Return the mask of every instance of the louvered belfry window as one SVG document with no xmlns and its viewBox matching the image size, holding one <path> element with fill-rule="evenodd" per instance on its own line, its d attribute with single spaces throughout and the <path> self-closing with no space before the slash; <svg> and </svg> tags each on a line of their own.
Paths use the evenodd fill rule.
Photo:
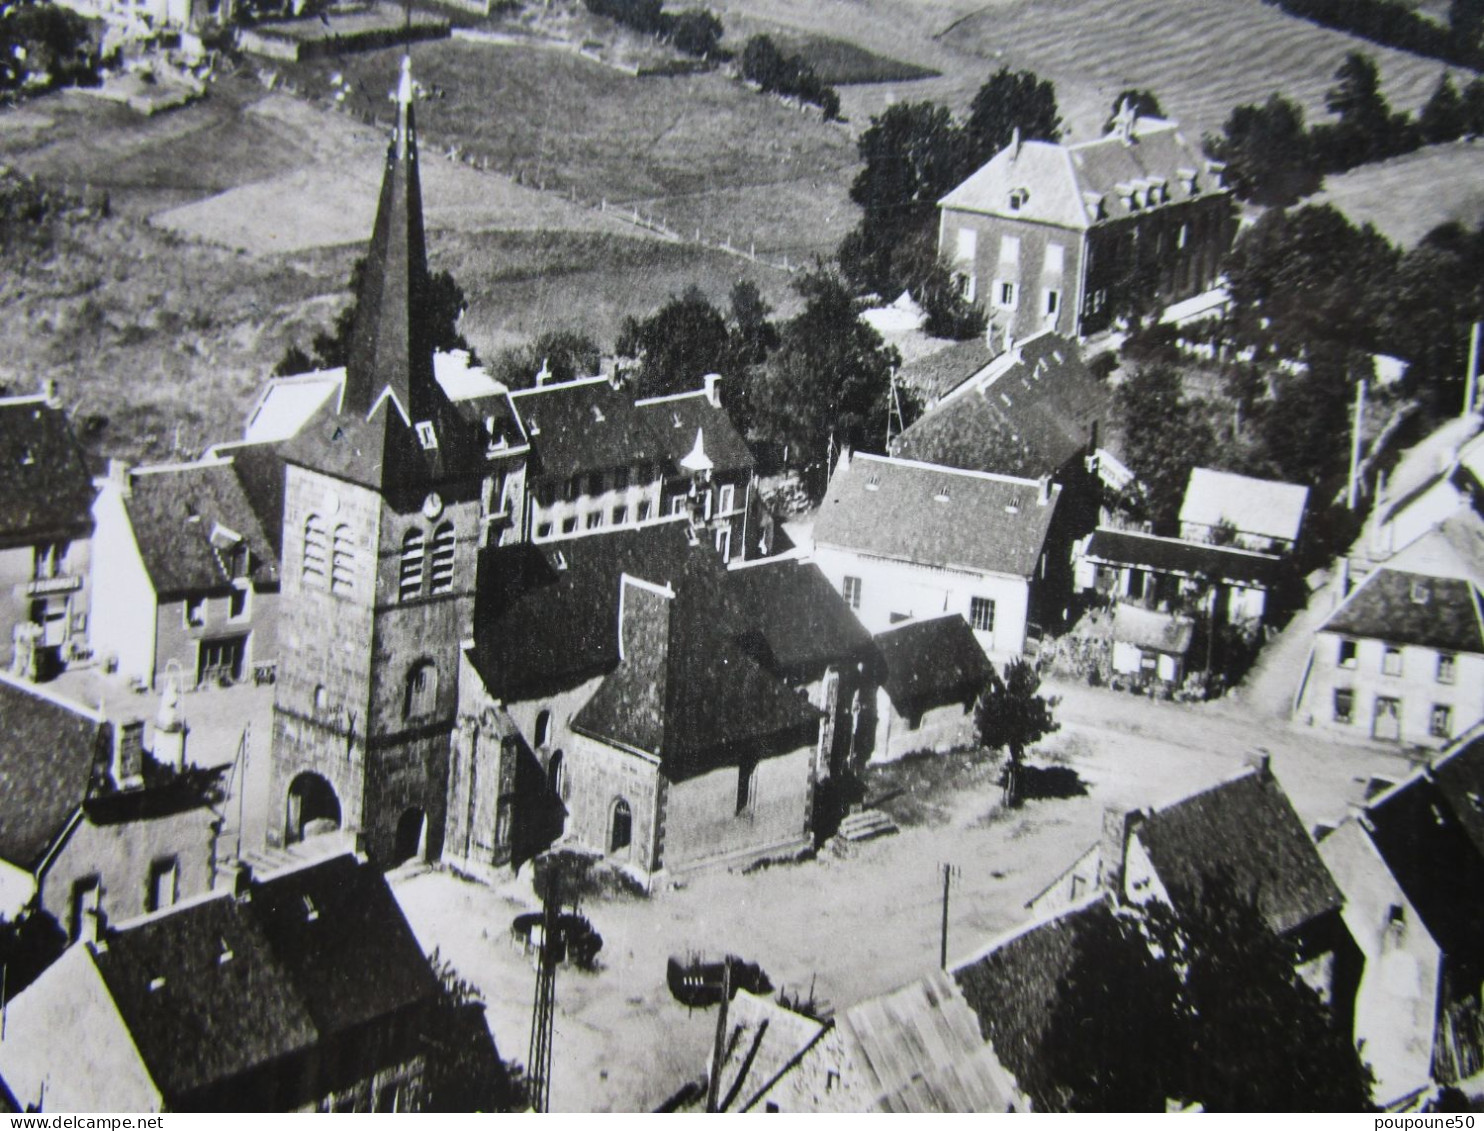
<svg viewBox="0 0 1484 1131">
<path fill-rule="evenodd" d="M 355 555 L 350 526 L 343 524 L 335 526 L 333 534 L 331 558 L 331 592 L 350 595 L 354 590 Z"/>
<path fill-rule="evenodd" d="M 400 565 L 399 598 L 404 602 L 419 597 L 422 591 L 425 565 L 425 540 L 421 530 L 415 529 L 407 532 L 404 538 Z"/>
<path fill-rule="evenodd" d="M 322 518 L 317 514 L 312 513 L 306 518 L 304 532 L 303 579 L 306 585 L 325 587 L 328 560 L 326 529 Z"/>
<path fill-rule="evenodd" d="M 444 523 L 434 530 L 431 547 L 431 592 L 435 594 L 451 592 L 453 588 L 456 536 L 452 523 Z"/>
</svg>

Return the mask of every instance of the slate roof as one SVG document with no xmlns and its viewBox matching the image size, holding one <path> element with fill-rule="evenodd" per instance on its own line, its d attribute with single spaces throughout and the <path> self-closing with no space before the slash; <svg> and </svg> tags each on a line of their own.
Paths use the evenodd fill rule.
<svg viewBox="0 0 1484 1131">
<path fill-rule="evenodd" d="M 836 1023 L 855 1054 L 853 1059 L 873 1097 L 867 1111 L 938 1113 L 936 1112 L 985 1113 L 1012 1111 L 1016 1098 L 1014 1083 L 996 1057 L 994 1047 L 983 1038 L 975 1016 L 948 975 L 938 971 L 890 993 L 854 1005 L 842 1013 Z"/>
<path fill-rule="evenodd" d="M 1446 955 L 1475 965 L 1484 951 L 1484 904 L 1476 896 L 1484 887 L 1484 739 L 1476 739 L 1462 745 L 1430 768 L 1420 771 L 1376 799 L 1366 808 L 1362 823 L 1398 883 Z"/>
<path fill-rule="evenodd" d="M 620 632 L 623 642 L 622 659 L 573 718 L 572 727 L 602 740 L 657 755 L 672 782 L 738 762 L 742 756 L 785 752 L 814 740 L 820 713 L 805 698 L 747 654 L 735 639 L 735 629 L 745 611 L 737 608 L 722 579 L 692 574 L 666 596 L 625 578 Z"/>
<path fill-rule="evenodd" d="M 1112 566 L 1129 566 L 1188 577 L 1214 577 L 1226 582 L 1271 589 L 1279 579 L 1281 560 L 1275 556 L 1226 547 L 1128 531 L 1100 528 L 1091 535 L 1083 555 L 1085 559 Z"/>
<path fill-rule="evenodd" d="M 231 462 L 216 460 L 192 464 L 137 469 L 130 473 L 130 490 L 123 500 L 146 569 L 159 598 L 166 599 L 192 594 L 229 591 L 232 583 L 230 541 L 235 534 L 249 549 L 251 581 L 258 587 L 278 584 L 278 554 Z"/>
<path fill-rule="evenodd" d="M 774 667 L 791 671 L 810 669 L 870 651 L 871 637 L 815 563 L 791 558 L 736 567 L 727 572 L 727 585 L 738 594 L 746 613 L 744 632 L 754 628 L 763 640 Z"/>
<path fill-rule="evenodd" d="M 1208 884 L 1229 876 L 1238 898 L 1252 899 L 1274 933 L 1286 933 L 1342 906 L 1342 896 L 1284 792 L 1270 773 L 1258 769 L 1152 812 L 1133 831 L 1144 847 L 1176 911 L 1183 915 L 1198 914 L 1203 891 Z"/>
<path fill-rule="evenodd" d="M 1096 962 L 1101 954 L 1126 945 L 1111 901 L 1106 896 L 1094 896 L 1050 919 L 1036 923 L 994 943 L 982 953 L 952 968 L 951 974 L 978 1020 L 981 1035 L 992 1043 L 1003 1065 L 1023 1083 L 1034 1076 L 1044 1059 L 1054 1017 L 1060 1012 L 1061 996 L 1068 980 L 1083 962 Z"/>
<path fill-rule="evenodd" d="M 839 461 L 815 520 L 815 543 L 894 559 L 1030 578 L 1035 573 L 1062 488 L 1052 485 L 1047 503 L 1038 503 L 1039 484 L 1035 481 L 964 471 L 903 460 L 861 454 Z"/>
<path fill-rule="evenodd" d="M 894 441 L 891 454 L 904 458 L 971 470 L 1027 477 L 1054 474 L 1088 449 L 1096 430 L 1101 438 L 1111 415 L 1112 391 L 1086 368 L 1074 341 L 1048 332 L 1020 342 L 927 411 Z"/>
<path fill-rule="evenodd" d="M 1240 532 L 1292 542 L 1297 539 L 1301 528 L 1309 492 L 1308 487 L 1198 467 L 1192 469 L 1179 515 L 1179 522 L 1211 526 L 1227 522 Z"/>
<path fill-rule="evenodd" d="M 698 430 L 703 431 L 704 449 L 718 471 L 753 467 L 753 458 L 724 408 L 712 405 L 703 391 L 636 402 L 629 391 L 601 376 L 516 391 L 509 398 L 534 449 L 538 474 L 562 480 L 588 472 L 658 462 L 674 465 L 692 450 Z"/>
<path fill-rule="evenodd" d="M 1321 631 L 1378 640 L 1400 645 L 1410 644 L 1457 652 L 1484 653 L 1484 616 L 1479 588 L 1468 580 L 1405 572 L 1388 566 L 1377 569 L 1359 585 L 1322 626 Z"/>
<path fill-rule="evenodd" d="M 149 1071 L 169 1101 L 197 1089 L 225 1083 L 258 1066 L 306 1050 L 327 1037 L 431 999 L 438 989 L 430 968 L 380 873 L 348 854 L 253 883 L 245 900 L 218 894 L 111 930 L 91 953 Z"/>
<path fill-rule="evenodd" d="M 932 619 L 905 623 L 877 634 L 874 639 L 884 670 L 882 685 L 899 713 L 906 714 L 936 706 L 964 702 L 977 696 L 988 678 L 990 664 L 967 622 L 958 613 Z"/>
<path fill-rule="evenodd" d="M 920 392 L 926 402 L 930 404 L 941 398 L 985 368 L 996 356 L 983 335 L 951 345 L 905 365 L 898 371 L 898 380 L 903 384 Z"/>
<path fill-rule="evenodd" d="M 1071 145 L 1029 140 L 1004 149 L 939 201 L 940 206 L 1084 230 L 1102 221 L 1119 219 L 1160 205 L 1133 207 L 1127 197 L 1130 189 L 1144 190 L 1157 181 L 1164 186 L 1166 203 L 1177 203 L 1222 190 L 1218 173 L 1220 166 L 1209 161 L 1182 135 L 1176 122 L 1143 117 L 1135 121 L 1131 143 L 1113 134 Z M 1029 195 L 1020 209 L 1012 212 L 1008 204 L 1012 190 L 1026 190 Z M 1187 188 L 1186 174 L 1196 174 L 1194 192 Z"/>
<path fill-rule="evenodd" d="M 0 674 L 0 718 L 3 722 L 4 741 L 0 741 L 0 858 L 28 871 L 34 870 L 108 767 L 112 752 L 112 728 L 100 717 L 79 706 L 68 705 L 46 693 Z"/>
<path fill-rule="evenodd" d="M 76 442 L 65 414 L 40 396 L 0 398 L 0 545 L 33 542 L 49 536 L 72 536 L 91 528 L 92 484 L 81 449 Z"/>
</svg>

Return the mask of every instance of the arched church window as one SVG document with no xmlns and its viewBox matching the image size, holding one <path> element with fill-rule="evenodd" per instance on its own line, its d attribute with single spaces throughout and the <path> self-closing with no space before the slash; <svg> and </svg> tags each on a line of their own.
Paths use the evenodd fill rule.
<svg viewBox="0 0 1484 1131">
<path fill-rule="evenodd" d="M 456 536 L 452 522 L 445 522 L 436 528 L 433 534 L 431 546 L 431 592 L 436 594 L 450 592 L 453 588 Z"/>
<path fill-rule="evenodd" d="M 422 593 L 425 559 L 425 541 L 421 529 L 411 529 L 404 537 L 401 556 L 399 587 L 399 600 L 406 601 L 414 599 Z"/>
<path fill-rule="evenodd" d="M 410 669 L 407 679 L 404 700 L 404 719 L 412 720 L 432 715 L 436 708 L 438 680 L 437 666 L 430 660 L 421 660 Z"/>
</svg>

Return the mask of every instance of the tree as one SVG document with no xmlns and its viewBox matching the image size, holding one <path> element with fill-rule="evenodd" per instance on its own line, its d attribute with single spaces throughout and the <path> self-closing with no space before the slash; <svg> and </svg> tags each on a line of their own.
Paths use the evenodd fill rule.
<svg viewBox="0 0 1484 1131">
<path fill-rule="evenodd" d="M 591 337 L 578 331 L 558 330 L 544 332 L 527 345 L 503 350 L 489 366 L 490 375 L 512 390 L 533 387 L 538 373 L 544 368 L 553 382 L 562 382 L 596 374 L 601 360 L 599 347 Z"/>
<path fill-rule="evenodd" d="M 901 363 L 896 349 L 884 345 L 878 333 L 858 317 L 853 298 L 842 277 L 822 264 L 795 280 L 794 287 L 807 302 L 803 311 L 783 327 L 780 345 L 756 377 L 751 406 L 764 437 L 790 447 L 790 463 L 797 468 L 817 464 L 825 459 L 833 442 L 877 452 L 883 447 L 891 371 Z"/>
<path fill-rule="evenodd" d="M 1423 142 L 1427 144 L 1437 144 L 1456 140 L 1465 133 L 1468 125 L 1466 118 L 1463 100 L 1453 80 L 1451 73 L 1445 72 L 1421 112 L 1419 126 Z"/>
<path fill-rule="evenodd" d="M 44 90 L 66 85 L 95 85 L 98 81 L 98 54 L 89 22 L 73 11 L 44 0 L 5 0 L 0 5 L 0 91 L 14 91 L 23 89 Z"/>
<path fill-rule="evenodd" d="M 1462 114 L 1465 125 L 1464 134 L 1472 137 L 1484 134 L 1484 78 L 1474 78 L 1465 88 L 1462 95 Z"/>
<path fill-rule="evenodd" d="M 1124 111 L 1125 106 L 1130 106 L 1138 117 L 1151 118 L 1164 118 L 1164 113 L 1156 95 L 1147 89 L 1127 88 L 1120 92 L 1113 101 L 1110 111 L 1110 115 L 1102 127 L 1102 134 L 1109 134 L 1116 124 L 1118 115 Z"/>
<path fill-rule="evenodd" d="M 1002 66 L 977 92 L 964 127 L 966 146 L 965 163 L 969 169 L 977 168 L 1010 144 L 1017 128 L 1022 141 L 1036 140 L 1059 141 L 1062 132 L 1053 82 L 1041 79 L 1031 71 L 1012 72 Z"/>
<path fill-rule="evenodd" d="M 1343 472 L 1348 461 L 1350 413 L 1356 381 L 1372 369 L 1369 355 L 1334 343 L 1319 343 L 1310 348 L 1303 371 L 1276 378 L 1271 399 L 1260 406 L 1254 422 L 1269 467 L 1278 478 L 1315 487 Z"/>
<path fill-rule="evenodd" d="M 1191 469 L 1210 455 L 1216 441 L 1208 424 L 1185 397 L 1180 373 L 1169 364 L 1138 367 L 1118 388 L 1114 399 L 1124 428 L 1126 460 L 1143 486 L 1142 501 L 1147 516 L 1154 522 L 1157 533 L 1173 528 Z"/>
<path fill-rule="evenodd" d="M 1263 105 L 1240 105 L 1231 111 L 1219 137 L 1207 137 L 1205 147 L 1212 157 L 1226 164 L 1225 178 L 1238 198 L 1265 205 L 1286 205 L 1317 190 L 1322 180 L 1313 163 L 1313 153 L 1301 106 L 1275 92 Z"/>
<path fill-rule="evenodd" d="M 1406 114 L 1393 114 L 1387 101 L 1381 92 L 1379 71 L 1373 57 L 1352 50 L 1335 72 L 1335 84 L 1325 94 L 1326 108 L 1338 117 L 1338 123 L 1316 127 L 1311 134 L 1315 157 L 1324 171 L 1337 172 L 1415 149 L 1419 139 L 1414 125 Z"/>
<path fill-rule="evenodd" d="M 909 284 L 894 259 L 900 245 L 924 234 L 936 234 L 937 201 L 958 182 L 964 170 L 962 134 L 946 107 L 927 102 L 895 104 L 874 119 L 856 142 L 864 166 L 851 185 L 850 198 L 864 210 L 861 222 L 842 242 L 838 258 L 847 277 L 858 287 L 893 296 Z"/>
<path fill-rule="evenodd" d="M 1020 803 L 1020 775 L 1026 749 L 1044 737 L 1060 729 L 1051 712 L 1059 700 L 1039 695 L 1040 677 L 1024 659 L 1017 658 L 1009 662 L 1003 680 L 990 664 L 989 675 L 975 705 L 975 722 L 980 744 L 990 749 L 1005 749 L 1008 754 L 1004 789 L 1006 805 L 1014 807 Z"/>
<path fill-rule="evenodd" d="M 670 40 L 677 50 L 697 58 L 708 58 L 717 51 L 723 32 L 723 25 L 715 15 L 705 9 L 688 9 L 677 14 L 672 18 L 669 35 Z"/>
<path fill-rule="evenodd" d="M 705 374 L 725 370 L 730 354 L 731 339 L 723 316 L 697 288 L 692 286 L 680 296 L 674 297 L 648 318 L 640 320 L 630 316 L 624 320 L 616 345 L 618 354 L 639 360 L 635 391 L 637 397 L 661 396 L 696 388 Z"/>
</svg>

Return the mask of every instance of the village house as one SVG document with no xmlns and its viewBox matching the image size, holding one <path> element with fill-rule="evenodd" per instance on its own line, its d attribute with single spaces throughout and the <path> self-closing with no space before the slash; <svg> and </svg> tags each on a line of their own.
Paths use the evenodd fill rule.
<svg viewBox="0 0 1484 1131">
<path fill-rule="evenodd" d="M 104 927 L 76 944 L 8 1005 L 6 1040 L 0 1043 L 0 1070 L 19 1102 L 40 1111 L 379 1111 L 421 1110 L 427 1074 L 427 1030 L 440 987 L 381 872 L 349 854 L 260 878 L 244 874 L 234 890 L 218 891 L 154 914 Z"/>
<path fill-rule="evenodd" d="M 1184 680 L 1188 656 L 1194 633 L 1194 624 L 1188 617 L 1141 608 L 1135 605 L 1121 603 L 1114 607 L 1110 630 L 1111 652 L 1111 668 L 1114 674 L 1129 677 L 1136 681 L 1152 679 L 1171 687 L 1178 687 Z"/>
<path fill-rule="evenodd" d="M 1292 554 L 1300 539 L 1309 494 L 1307 487 L 1196 467 L 1191 472 L 1179 514 L 1181 540 L 1224 545 L 1280 556 Z"/>
<path fill-rule="evenodd" d="M 583 537 L 609 529 L 642 526 L 682 514 L 701 528 L 725 562 L 733 555 L 755 557 L 758 549 L 747 541 L 763 538 L 753 484 L 754 460 L 721 404 L 718 377 L 709 375 L 701 390 L 635 401 L 616 378 L 595 377 L 512 392 L 509 399 L 535 452 L 530 477 L 528 529 L 533 542 Z"/>
<path fill-rule="evenodd" d="M 680 516 L 650 529 L 618 531 L 568 542 L 502 548 L 490 556 L 460 683 L 460 723 L 453 742 L 448 859 L 477 875 L 522 859 L 560 833 L 563 843 L 601 854 L 646 878 L 795 852 L 811 842 L 814 789 L 848 763 L 872 672 L 868 638 L 815 566 L 797 558 L 723 568 L 713 548 Z"/>
<path fill-rule="evenodd" d="M 1261 622 L 1268 611 L 1269 595 L 1280 586 L 1284 573 L 1283 561 L 1276 556 L 1228 546 L 1164 537 L 1135 531 L 1100 527 L 1078 545 L 1074 568 L 1074 589 L 1080 593 L 1094 593 L 1123 604 L 1165 612 L 1187 609 L 1219 623 L 1250 626 Z"/>
<path fill-rule="evenodd" d="M 1018 339 L 1045 330 L 1083 338 L 1106 329 L 1132 306 L 1160 308 L 1212 289 L 1236 231 L 1230 192 L 1221 184 L 1220 165 L 1206 159 L 1174 122 L 1124 112 L 1106 137 L 1073 144 L 1015 139 L 940 201 L 939 254 L 951 264 L 965 296 Z"/>
<path fill-rule="evenodd" d="M 184 729 L 175 705 L 165 702 L 150 732 L 142 718 L 115 722 L 47 691 L 0 675 L 0 717 L 5 721 L 6 741 L 0 744 L 0 917 L 10 918 L 29 905 L 47 914 L 74 940 L 85 934 L 96 916 L 125 920 L 206 892 L 213 884 L 220 820 L 214 806 L 221 796 L 216 773 L 187 768 Z"/>
<path fill-rule="evenodd" d="M 39 395 L 0 397 L 0 643 L 11 671 L 29 678 L 46 678 L 87 648 L 89 608 L 93 489 L 83 455 L 50 383 Z"/>
<path fill-rule="evenodd" d="M 827 1020 L 817 1020 L 747 991 L 739 991 L 726 1007 L 722 1062 L 707 1071 L 717 1079 L 706 1095 L 715 1097 L 715 1112 L 804 1112 L 989 1113 L 1027 1110 L 1027 1104 L 990 1043 L 981 1036 L 977 1019 L 947 973 L 936 972 L 884 995 L 859 1002 Z M 699 1098 L 692 1108 L 704 1109 Z"/>
<path fill-rule="evenodd" d="M 1023 652 L 1032 621 L 1060 614 L 1064 597 L 1048 540 L 1062 489 L 1045 478 L 1023 479 L 864 454 L 852 455 L 847 449 L 837 463 L 814 526 L 815 560 L 868 630 L 878 632 L 903 621 L 956 613 L 966 619 L 987 654 L 1007 658 Z"/>
<path fill-rule="evenodd" d="M 873 639 L 880 658 L 881 681 L 874 708 L 874 740 L 868 754 L 871 762 L 892 761 L 912 752 L 944 752 L 977 744 L 974 706 L 987 681 L 991 665 L 964 618 L 956 612 L 925 620 L 907 622 L 877 633 Z"/>
<path fill-rule="evenodd" d="M 182 687 L 235 682 L 272 669 L 277 657 L 278 597 L 278 551 L 268 526 L 278 516 L 259 514 L 242 481 L 235 459 L 210 458 L 194 463 L 127 469 L 116 461 L 109 478 L 100 481 L 94 508 L 96 553 L 107 563 L 107 576 L 93 594 L 92 646 L 105 663 L 145 686 L 154 686 L 167 670 L 175 671 Z"/>
<path fill-rule="evenodd" d="M 1470 511 L 1462 511 L 1372 572 L 1339 604 L 1315 633 L 1309 660 L 1295 697 L 1295 716 L 1332 735 L 1375 739 L 1437 749 L 1484 719 L 1484 620 L 1479 578 L 1484 577 L 1484 521 Z"/>
<path fill-rule="evenodd" d="M 1460 446 L 1443 453 L 1439 470 L 1399 497 L 1387 498 L 1381 487 L 1370 537 L 1363 549 L 1365 556 L 1380 562 L 1402 550 L 1461 510 L 1469 509 L 1484 516 L 1484 434 L 1479 434 Z"/>
<path fill-rule="evenodd" d="M 1402 1102 L 1430 1084 L 1455 1085 L 1484 1070 L 1484 909 L 1471 894 L 1484 889 L 1484 741 L 1475 736 L 1393 787 L 1370 799 L 1359 813 L 1321 841 L 1320 848 L 1350 902 L 1345 915 L 1367 961 L 1356 1000 L 1355 1038 L 1377 1074 L 1376 1099 L 1385 1103 Z"/>
<path fill-rule="evenodd" d="M 1203 895 L 1219 884 L 1229 884 L 1234 898 L 1251 901 L 1271 932 L 1292 942 L 1300 961 L 1296 971 L 1326 1002 L 1347 1017 L 1358 972 L 1358 954 L 1341 917 L 1342 895 L 1264 757 L 1257 767 L 1175 803 L 1155 809 L 1131 811 L 1112 806 L 1105 812 L 1102 838 L 1027 905 L 1040 917 L 1071 907 L 1094 891 L 1108 893 L 1120 904 L 1142 905 L 1156 899 L 1183 917 L 1206 915 Z"/>
<path fill-rule="evenodd" d="M 991 358 L 980 341 L 962 343 L 945 351 L 968 366 L 984 361 L 955 384 L 930 393 L 927 387 L 937 379 L 959 377 L 945 359 L 931 357 L 903 369 L 901 379 L 920 388 L 929 398 L 927 411 L 890 444 L 891 456 L 962 469 L 1029 478 L 1048 477 L 1064 488 L 1058 521 L 1080 535 L 1095 526 L 1103 496 L 1102 462 L 1118 463 L 1106 450 L 1113 408 L 1111 388 L 1089 371 L 1074 340 L 1045 330 L 1022 341 L 1007 340 L 1005 349 Z"/>
</svg>

